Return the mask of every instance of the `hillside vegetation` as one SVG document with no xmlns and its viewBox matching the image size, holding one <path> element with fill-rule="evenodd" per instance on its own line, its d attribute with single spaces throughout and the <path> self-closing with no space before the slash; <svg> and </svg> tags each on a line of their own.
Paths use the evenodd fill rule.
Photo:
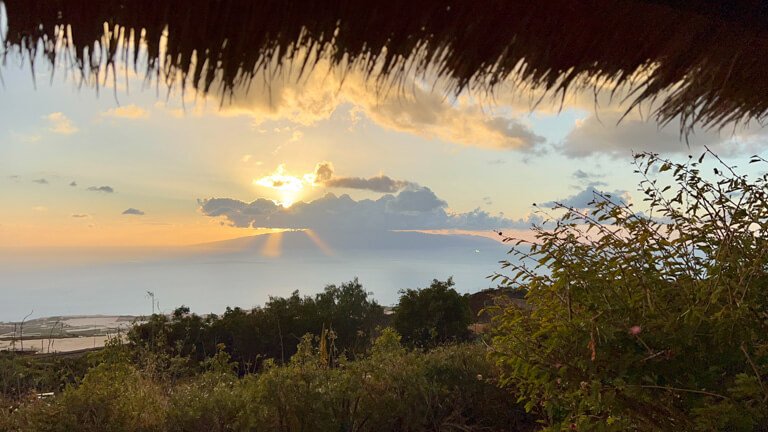
<svg viewBox="0 0 768 432">
<path fill-rule="evenodd" d="M 512 257 L 494 277 L 502 287 L 483 319 L 470 328 L 490 331 L 479 336 L 468 330 L 479 304 L 488 305 L 489 292 L 470 300 L 454 291 L 452 280 L 432 282 L 426 289 L 401 291 L 400 302 L 389 316 L 355 280 L 310 296 L 275 298 L 255 310 L 229 309 L 221 316 L 197 316 L 182 306 L 170 316 L 155 315 L 131 330 L 126 344 L 116 340 L 100 352 L 78 359 L 0 357 L 0 431 L 578 431 L 768 431 L 768 173 L 751 180 L 710 153 L 678 164 L 648 153 L 634 159 L 644 201 L 633 203 L 599 193 L 586 209 L 558 205 L 543 213 L 550 218 L 535 230 L 536 242 L 509 239 Z M 54 397 L 37 398 L 40 391 L 55 391 Z M 768 165 L 765 160 L 753 156 L 751 163 Z"/>
</svg>

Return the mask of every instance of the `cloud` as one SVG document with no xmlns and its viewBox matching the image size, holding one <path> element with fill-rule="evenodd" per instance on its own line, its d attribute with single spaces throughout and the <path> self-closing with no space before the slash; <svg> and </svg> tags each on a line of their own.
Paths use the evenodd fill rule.
<svg viewBox="0 0 768 432">
<path fill-rule="evenodd" d="M 387 194 L 376 200 L 367 199 L 356 201 L 348 195 L 337 196 L 330 193 L 319 199 L 309 202 L 300 202 L 286 208 L 261 197 L 249 203 L 229 198 L 212 198 L 199 200 L 201 213 L 207 216 L 224 218 L 231 226 L 295 229 L 311 229 L 319 231 L 369 231 L 423 229 L 449 229 L 482 230 L 517 228 L 528 228 L 537 218 L 514 220 L 492 215 L 479 209 L 464 213 L 453 213 L 447 210 L 447 203 L 440 199 L 428 188 L 423 187 L 415 190 L 405 190 L 395 195 Z"/>
<path fill-rule="evenodd" d="M 88 214 L 72 214 L 71 217 L 74 218 L 88 218 L 91 216 Z"/>
<path fill-rule="evenodd" d="M 334 170 L 333 165 L 329 162 L 322 162 L 317 164 L 315 170 L 315 182 L 324 183 L 328 181 L 332 178 L 334 174 Z"/>
<path fill-rule="evenodd" d="M 73 181 L 69 183 L 69 186 L 72 187 L 77 187 L 77 185 L 76 181 Z"/>
<path fill-rule="evenodd" d="M 365 115 L 374 122 L 383 127 L 428 138 L 436 138 L 464 145 L 501 150 L 518 150 L 533 151 L 535 147 L 545 143 L 544 137 L 537 135 L 517 118 L 490 114 L 482 109 L 478 104 L 463 100 L 451 102 L 439 94 L 417 87 L 412 95 L 404 97 L 388 97 L 378 100 L 363 100 Z"/>
<path fill-rule="evenodd" d="M 45 178 L 42 178 L 38 179 L 32 180 L 32 182 L 40 184 L 44 184 L 46 185 L 50 183 Z"/>
<path fill-rule="evenodd" d="M 597 180 L 605 176 L 602 174 L 587 172 L 578 168 L 571 176 L 580 183 L 589 185 L 594 186 L 604 186 L 608 184 L 603 181 Z M 574 187 L 579 188 L 579 185 Z"/>
<path fill-rule="evenodd" d="M 418 189 L 418 185 L 413 182 L 393 179 L 383 174 L 371 178 L 353 177 L 335 177 L 333 163 L 325 161 L 317 164 L 313 172 L 300 175 L 292 175 L 287 170 L 285 164 L 280 164 L 272 174 L 253 180 L 253 184 L 280 191 L 284 195 L 283 205 L 292 205 L 293 200 L 302 189 L 309 186 L 315 187 L 320 186 L 332 188 L 340 188 L 366 190 L 382 193 L 393 193 L 407 188 Z"/>
<path fill-rule="evenodd" d="M 264 86 L 252 86 L 248 89 L 236 90 L 231 104 L 220 111 L 222 115 L 250 115 L 256 124 L 277 120 L 286 120 L 306 126 L 329 119 L 339 106 L 350 106 L 354 125 L 362 115 L 379 126 L 392 130 L 414 134 L 430 139 L 435 138 L 463 145 L 502 150 L 510 149 L 531 150 L 536 146 L 545 142 L 544 138 L 536 134 L 512 113 L 494 114 L 483 107 L 474 99 L 469 97 L 449 98 L 444 96 L 444 92 L 416 79 L 406 92 L 397 90 L 381 91 L 367 83 L 364 71 L 359 69 L 329 68 L 327 62 L 321 61 L 311 72 L 302 77 L 289 73 L 263 80 Z"/>
<path fill-rule="evenodd" d="M 128 208 L 122 212 L 122 215 L 136 215 L 141 216 L 145 215 L 145 212 L 138 209 L 132 208 Z"/>
<path fill-rule="evenodd" d="M 626 158 L 633 152 L 645 151 L 666 154 L 696 154 L 701 152 L 705 146 L 722 155 L 736 155 L 757 153 L 765 149 L 768 142 L 768 130 L 755 124 L 728 131 L 709 130 L 697 128 L 687 138 L 681 135 L 681 125 L 678 119 L 660 128 L 652 117 L 644 119 L 636 112 L 629 113 L 623 120 L 624 111 L 605 109 L 576 122 L 573 128 L 565 137 L 560 147 L 561 152 L 570 157 L 583 157 L 595 154 L 604 154 L 616 158 Z"/>
<path fill-rule="evenodd" d="M 313 182 L 327 187 L 336 188 L 342 188 L 362 190 L 366 190 L 383 193 L 393 193 L 409 187 L 414 188 L 418 187 L 417 183 L 401 180 L 396 180 L 382 174 L 378 176 L 368 178 L 356 177 L 335 177 L 333 165 L 329 162 L 322 162 L 317 164 L 313 176 Z"/>
<path fill-rule="evenodd" d="M 75 133 L 79 130 L 63 113 L 59 112 L 54 112 L 45 117 L 49 123 L 49 130 L 55 133 L 67 135 Z"/>
<path fill-rule="evenodd" d="M 596 174 L 588 173 L 580 169 L 578 169 L 571 175 L 575 178 L 581 180 L 587 179 L 600 176 L 600 175 Z"/>
<path fill-rule="evenodd" d="M 149 117 L 148 111 L 135 105 L 132 104 L 130 105 L 113 108 L 101 113 L 102 116 L 107 117 L 129 119 L 135 120 L 136 119 L 141 119 Z"/>
<path fill-rule="evenodd" d="M 447 203 L 436 196 L 433 191 L 426 187 L 422 187 L 414 190 L 405 190 L 396 195 L 393 199 L 386 202 L 386 210 L 396 213 L 409 214 L 415 214 L 432 212 L 442 208 L 447 207 Z"/>
<path fill-rule="evenodd" d="M 375 192 L 390 193 L 396 192 L 414 184 L 412 182 L 396 180 L 384 175 L 369 178 L 351 177 L 343 177 L 330 179 L 324 183 L 328 187 L 367 190 Z"/>
<path fill-rule="evenodd" d="M 88 191 L 100 192 L 109 193 L 113 193 L 114 191 L 113 187 L 107 186 L 92 186 L 87 188 Z"/>
<path fill-rule="evenodd" d="M 294 131 L 292 134 L 290 140 L 289 138 L 289 142 L 296 142 L 300 141 L 303 137 L 304 136 L 303 132 L 299 131 Z"/>
<path fill-rule="evenodd" d="M 630 199 L 629 193 L 624 190 L 614 190 L 612 193 L 596 189 L 597 184 L 593 183 L 588 185 L 585 189 L 575 194 L 560 200 L 550 201 L 539 205 L 540 207 L 549 208 L 553 208 L 560 204 L 564 206 L 579 209 L 590 209 L 594 208 L 593 202 L 602 194 L 611 201 L 615 203 L 629 203 Z"/>
<path fill-rule="evenodd" d="M 43 137 L 39 134 L 28 134 L 13 132 L 11 132 L 11 136 L 15 138 L 19 141 L 23 143 L 30 143 L 28 144 L 39 142 Z"/>
<path fill-rule="evenodd" d="M 300 191 L 304 186 L 305 179 L 288 174 L 285 164 L 281 164 L 276 168 L 275 172 L 267 176 L 253 180 L 253 183 L 257 185 L 270 188 L 295 192 Z"/>
</svg>

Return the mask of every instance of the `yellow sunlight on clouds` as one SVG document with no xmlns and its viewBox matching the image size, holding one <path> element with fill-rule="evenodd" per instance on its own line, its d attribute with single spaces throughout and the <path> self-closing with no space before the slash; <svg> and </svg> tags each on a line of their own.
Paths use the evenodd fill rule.
<svg viewBox="0 0 768 432">
<path fill-rule="evenodd" d="M 280 195 L 280 200 L 279 204 L 286 208 L 289 207 L 301 197 L 305 185 L 314 185 L 316 179 L 314 173 L 304 174 L 301 178 L 288 174 L 284 164 L 280 164 L 273 174 L 257 179 L 253 179 L 253 184 L 260 186 L 269 188 L 278 191 Z"/>
</svg>

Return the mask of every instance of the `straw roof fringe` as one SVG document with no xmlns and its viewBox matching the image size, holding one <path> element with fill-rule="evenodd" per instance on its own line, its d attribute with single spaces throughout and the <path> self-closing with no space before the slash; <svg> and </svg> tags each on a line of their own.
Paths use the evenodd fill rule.
<svg viewBox="0 0 768 432">
<path fill-rule="evenodd" d="M 5 48 L 20 48 L 32 58 L 40 47 L 50 62 L 69 61 L 86 77 L 97 77 L 123 60 L 136 67 L 141 45 L 146 45 L 146 76 L 208 93 L 216 82 L 215 91 L 225 96 L 238 86 L 247 86 L 257 73 L 267 70 L 273 65 L 311 69 L 319 58 L 328 58 L 334 66 L 363 67 L 369 79 L 382 86 L 400 84 L 407 73 L 429 73 L 448 83 L 449 91 L 457 93 L 467 89 L 487 93 L 511 78 L 556 98 L 586 83 L 597 88 L 606 81 L 630 91 L 629 107 L 657 98 L 655 114 L 662 124 L 680 116 L 684 128 L 722 126 L 766 117 L 768 105 L 768 7 L 762 1 L 580 0 L 455 0 L 451 1 L 373 0 L 183 0 L 3 0 L 9 22 Z"/>
</svg>

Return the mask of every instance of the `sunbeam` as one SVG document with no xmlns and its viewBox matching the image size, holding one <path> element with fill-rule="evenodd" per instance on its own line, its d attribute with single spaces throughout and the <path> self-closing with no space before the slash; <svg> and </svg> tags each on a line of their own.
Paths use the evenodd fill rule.
<svg viewBox="0 0 768 432">
<path fill-rule="evenodd" d="M 267 238 L 261 251 L 261 255 L 266 257 L 275 258 L 282 256 L 282 247 L 283 231 L 268 234 Z"/>
<path fill-rule="evenodd" d="M 303 231 L 321 251 L 327 256 L 334 256 L 335 254 L 334 252 L 323 239 L 318 236 L 312 229 L 307 229 Z"/>
</svg>

